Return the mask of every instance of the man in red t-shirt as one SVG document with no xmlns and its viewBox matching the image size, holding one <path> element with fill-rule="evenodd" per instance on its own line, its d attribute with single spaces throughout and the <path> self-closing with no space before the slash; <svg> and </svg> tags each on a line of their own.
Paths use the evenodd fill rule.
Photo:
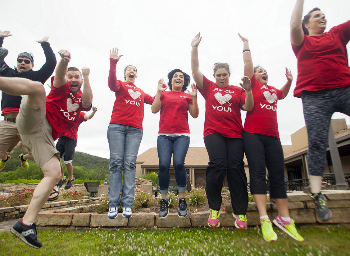
<svg viewBox="0 0 350 256">
<path fill-rule="evenodd" d="M 34 248 L 39 248 L 43 245 L 37 238 L 36 225 L 34 222 L 37 215 L 46 201 L 56 183 L 61 177 L 61 168 L 59 160 L 59 152 L 55 149 L 54 140 L 56 139 L 75 124 L 75 116 L 79 116 L 81 110 L 90 110 L 92 102 L 92 93 L 89 81 L 90 69 L 84 68 L 82 74 L 84 78 L 84 93 L 81 93 L 80 89 L 83 83 L 80 71 L 67 71 L 67 67 L 70 60 L 70 53 L 65 50 L 59 51 L 61 59 L 56 68 L 56 75 L 52 82 L 51 91 L 47 98 L 44 87 L 42 83 L 21 78 L 5 77 L 0 77 L 0 90 L 11 95 L 24 95 L 16 121 L 16 124 L 24 143 L 31 151 L 36 162 L 43 172 L 44 177 L 34 191 L 33 197 L 23 218 L 14 225 L 10 231 L 28 245 Z M 6 49 L 0 47 L 0 63 L 8 53 Z"/>
<path fill-rule="evenodd" d="M 90 114 L 86 114 L 83 112 L 81 112 L 77 122 L 73 127 L 61 136 L 58 140 L 56 144 L 56 148 L 60 154 L 61 160 L 64 154 L 64 163 L 66 166 L 68 173 L 68 179 L 67 181 L 64 176 L 58 183 L 60 188 L 66 181 L 67 183 L 64 189 L 70 189 L 72 186 L 74 181 L 73 172 L 73 168 L 72 163 L 74 156 L 77 143 L 78 133 L 78 129 L 81 123 L 91 119 L 95 115 L 97 108 L 93 106 L 93 110 Z"/>
</svg>

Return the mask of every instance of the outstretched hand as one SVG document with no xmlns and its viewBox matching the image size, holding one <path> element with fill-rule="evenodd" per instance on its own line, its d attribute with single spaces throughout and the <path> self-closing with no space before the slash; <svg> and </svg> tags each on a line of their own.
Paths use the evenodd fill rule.
<svg viewBox="0 0 350 256">
<path fill-rule="evenodd" d="M 291 81 L 289 82 L 293 81 L 293 76 L 291 72 L 291 70 L 286 67 L 286 74 L 285 74 L 288 81 Z"/>
<path fill-rule="evenodd" d="M 201 36 L 200 38 L 200 33 L 198 33 L 192 41 L 191 46 L 194 47 L 198 47 L 199 44 L 202 38 Z"/>
<path fill-rule="evenodd" d="M 119 59 L 124 55 L 118 55 L 118 48 L 112 48 L 114 49 L 110 50 L 110 58 L 115 59 L 119 61 Z"/>
<path fill-rule="evenodd" d="M 195 83 L 191 84 L 191 91 L 187 90 L 187 91 L 190 95 L 192 97 L 197 97 L 197 88 Z"/>
<path fill-rule="evenodd" d="M 70 61 L 71 57 L 70 52 L 66 50 L 61 50 L 58 52 L 61 57 L 64 61 L 68 63 Z"/>
<path fill-rule="evenodd" d="M 4 38 L 7 37 L 12 36 L 10 32 L 11 31 L 0 31 L 0 37 Z"/>
<path fill-rule="evenodd" d="M 246 90 L 251 90 L 251 83 L 250 79 L 246 76 L 245 76 L 241 79 L 243 83 L 240 83 L 241 87 Z"/>
<path fill-rule="evenodd" d="M 157 88 L 158 92 L 162 92 L 166 90 L 168 88 L 165 84 L 164 79 L 160 79 L 158 82 L 158 86 Z"/>
<path fill-rule="evenodd" d="M 93 107 L 92 110 L 93 112 L 97 112 L 97 107 Z"/>
<path fill-rule="evenodd" d="M 250 41 L 246 38 L 242 36 L 238 33 L 239 36 L 243 42 L 247 42 Z"/>
<path fill-rule="evenodd" d="M 43 39 L 36 41 L 40 44 L 44 42 L 48 42 L 49 37 L 44 37 Z"/>
</svg>

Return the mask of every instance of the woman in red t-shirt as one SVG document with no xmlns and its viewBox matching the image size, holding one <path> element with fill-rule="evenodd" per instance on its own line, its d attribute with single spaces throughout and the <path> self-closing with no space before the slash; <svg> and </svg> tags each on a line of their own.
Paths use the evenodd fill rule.
<svg viewBox="0 0 350 256">
<path fill-rule="evenodd" d="M 208 221 L 208 225 L 212 227 L 219 227 L 219 212 L 222 201 L 221 192 L 226 173 L 230 192 L 236 227 L 242 229 L 246 229 L 247 225 L 246 213 L 248 203 L 247 180 L 244 168 L 243 155 L 242 126 L 240 111 L 243 110 L 248 111 L 252 110 L 254 104 L 251 90 L 250 81 L 247 77 L 242 78 L 243 84 L 240 84 L 244 89 L 240 87 L 229 85 L 229 80 L 230 72 L 228 63 L 217 63 L 214 67 L 214 76 L 216 83 L 209 80 L 199 71 L 198 46 L 201 40 L 200 34 L 197 34 L 192 43 L 191 62 L 192 74 L 199 90 L 206 102 L 206 106 L 204 130 L 204 141 L 210 160 L 206 172 L 206 192 L 210 209 L 210 213 Z"/>
<path fill-rule="evenodd" d="M 329 220 L 332 214 L 325 204 L 326 199 L 321 192 L 321 185 L 323 173 L 326 167 L 326 149 L 328 145 L 328 136 L 331 117 L 334 112 L 340 112 L 350 116 L 350 70 L 348 64 L 348 59 L 346 46 L 350 39 L 350 20 L 332 28 L 329 32 L 325 32 L 327 21 L 324 14 L 319 8 L 315 8 L 302 18 L 304 0 L 297 0 L 292 14 L 290 26 L 292 47 L 298 61 L 298 76 L 294 96 L 302 98 L 304 117 L 308 135 L 308 167 L 311 190 L 311 197 L 316 207 L 316 212 L 319 218 L 325 221 Z"/>
<path fill-rule="evenodd" d="M 157 141 L 157 148 L 159 160 L 159 170 L 158 177 L 161 197 L 159 217 L 164 218 L 168 216 L 168 207 L 170 203 L 170 199 L 168 196 L 168 191 L 170 180 L 169 168 L 170 168 L 171 157 L 173 154 L 173 164 L 175 172 L 175 177 L 178 188 L 179 196 L 179 200 L 178 217 L 187 217 L 187 206 L 185 197 L 187 176 L 186 170 L 184 164 L 190 141 L 190 133 L 188 121 L 188 111 L 193 118 L 198 118 L 199 111 L 197 101 L 197 88 L 192 84 L 192 92 L 186 93 L 185 92 L 190 82 L 190 76 L 179 69 L 175 69 L 168 73 L 168 85 L 171 91 L 164 91 L 167 89 L 163 79 L 159 80 L 157 93 L 154 101 L 152 105 L 152 113 L 158 113 L 160 110 L 159 135 Z"/>
<path fill-rule="evenodd" d="M 285 98 L 289 91 L 292 83 L 293 77 L 289 70 L 286 68 L 287 83 L 279 90 L 272 86 L 268 85 L 268 75 L 265 69 L 259 66 L 253 68 L 253 65 L 248 40 L 240 35 L 243 43 L 244 75 L 251 79 L 251 84 L 254 101 L 254 106 L 253 110 L 247 113 L 244 126 L 243 137 L 244 150 L 247 158 L 249 168 L 250 180 L 250 190 L 258 209 L 260 216 L 261 229 L 264 239 L 269 242 L 277 240 L 277 236 L 273 229 L 267 213 L 266 202 L 267 204 L 266 167 L 268 171 L 270 198 L 274 199 L 278 209 L 279 215 L 273 222 L 286 233 L 298 241 L 304 240 L 298 233 L 295 227 L 294 222 L 289 216 L 288 202 L 284 178 L 284 156 L 282 146 L 279 137 L 277 118 L 277 101 Z"/>
<path fill-rule="evenodd" d="M 109 89 L 114 92 L 116 97 L 113 108 L 111 120 L 108 127 L 107 136 L 109 144 L 110 152 L 109 183 L 108 195 L 109 197 L 109 210 L 108 217 L 112 219 L 117 217 L 120 203 L 123 209 L 122 216 L 129 218 L 132 214 L 131 208 L 134 201 L 135 178 L 136 172 L 136 160 L 143 133 L 142 129 L 142 125 L 144 114 L 144 103 L 148 104 L 152 104 L 153 98 L 134 85 L 135 80 L 137 76 L 137 70 L 135 66 L 129 65 L 124 69 L 124 76 L 125 82 L 116 79 L 116 65 L 122 55 L 118 55 L 118 48 L 113 48 L 110 53 L 110 68 L 108 80 Z M 119 194 L 122 190 L 122 195 Z"/>
</svg>

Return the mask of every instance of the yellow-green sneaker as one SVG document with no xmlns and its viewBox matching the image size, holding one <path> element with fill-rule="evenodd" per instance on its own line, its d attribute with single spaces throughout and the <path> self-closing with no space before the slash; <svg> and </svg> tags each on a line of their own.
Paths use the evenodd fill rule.
<svg viewBox="0 0 350 256">
<path fill-rule="evenodd" d="M 0 170 L 1 170 L 5 167 L 6 163 L 11 157 L 8 155 L 6 160 L 2 160 L 0 157 Z"/>
<path fill-rule="evenodd" d="M 260 220 L 262 233 L 264 238 L 267 242 L 272 242 L 277 240 L 277 235 L 274 231 L 272 227 L 272 225 L 269 219 L 270 218 L 265 218 Z"/>
<path fill-rule="evenodd" d="M 25 154 L 21 154 L 17 157 L 21 160 L 21 165 L 24 169 L 28 169 L 29 167 L 29 165 L 28 160 L 23 160 L 23 155 Z"/>
<path fill-rule="evenodd" d="M 294 239 L 298 241 L 304 241 L 304 238 L 300 235 L 296 229 L 293 218 L 290 222 L 288 222 L 283 220 L 279 214 L 278 216 L 273 222 L 274 224 Z"/>
</svg>

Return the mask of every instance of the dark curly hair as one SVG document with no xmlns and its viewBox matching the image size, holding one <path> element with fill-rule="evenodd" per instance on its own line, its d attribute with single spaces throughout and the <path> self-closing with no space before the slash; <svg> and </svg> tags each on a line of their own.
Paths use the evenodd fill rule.
<svg viewBox="0 0 350 256">
<path fill-rule="evenodd" d="M 302 28 L 304 32 L 304 34 L 309 35 L 309 31 L 308 30 L 305 26 L 309 21 L 311 17 L 311 13 L 315 11 L 320 11 L 320 8 L 316 7 L 314 8 L 310 11 L 309 11 L 307 15 L 305 15 L 302 21 Z"/>
<path fill-rule="evenodd" d="M 181 70 L 179 69 L 175 69 L 171 71 L 168 74 L 168 85 L 170 89 L 171 90 L 172 90 L 172 86 L 171 82 L 173 77 L 176 72 L 181 72 L 184 76 L 184 84 L 182 88 L 182 92 L 183 91 L 185 92 L 187 88 L 190 83 L 190 76 Z"/>
</svg>

